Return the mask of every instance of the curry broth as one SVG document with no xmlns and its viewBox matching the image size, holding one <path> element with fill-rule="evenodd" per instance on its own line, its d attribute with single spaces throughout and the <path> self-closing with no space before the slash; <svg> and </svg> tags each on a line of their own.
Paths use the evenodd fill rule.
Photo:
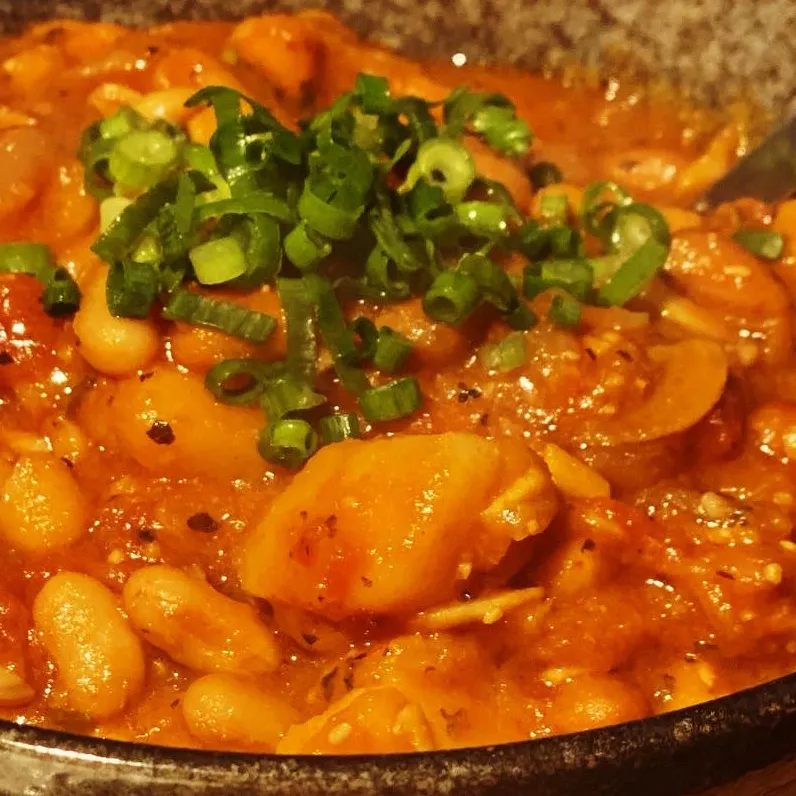
<svg viewBox="0 0 796 796">
<path fill-rule="evenodd" d="M 46 242 L 85 294 L 74 323 L 45 316 L 35 279 L 17 274 L 0 277 L 2 339 L 0 461 L 3 488 L 0 527 L 6 542 L 0 585 L 0 660 L 12 679 L 0 682 L 0 717 L 99 736 L 174 746 L 282 752 L 391 752 L 478 745 L 540 737 L 635 719 L 704 701 L 792 672 L 796 667 L 792 524 L 794 409 L 790 248 L 775 265 L 763 264 L 729 238 L 745 224 L 791 232 L 795 210 L 744 202 L 701 219 L 687 209 L 691 201 L 747 144 L 744 126 L 670 104 L 654 104 L 623 86 L 570 85 L 509 69 L 418 64 L 362 44 L 331 18 L 312 13 L 243 23 L 177 23 L 146 31 L 54 21 L 0 45 L 0 242 Z M 504 337 L 506 324 L 479 310 L 459 329 L 429 321 L 416 298 L 399 304 L 346 306 L 349 318 L 363 314 L 404 334 L 416 344 L 406 369 L 417 377 L 426 402 L 413 417 L 364 428 L 364 442 L 329 447 L 298 476 L 260 459 L 254 441 L 261 421 L 256 409 L 218 407 L 201 385 L 208 367 L 226 357 L 284 357 L 284 324 L 260 347 L 189 325 L 145 320 L 132 331 L 114 325 L 95 286 L 104 266 L 89 248 L 98 235 L 98 203 L 83 190 L 83 169 L 76 156 L 81 132 L 91 121 L 149 97 L 203 143 L 214 128 L 206 111 L 184 111 L 181 101 L 203 85 L 227 84 L 262 102 L 288 126 L 349 88 L 359 71 L 386 75 L 395 92 L 439 100 L 458 84 L 507 94 L 534 131 L 533 158 L 557 162 L 566 180 L 534 194 L 522 167 L 476 151 L 476 164 L 508 187 L 523 210 L 538 217 L 541 195 L 564 192 L 575 206 L 589 181 L 612 178 L 663 211 L 674 238 L 665 271 L 627 308 L 586 307 L 575 330 L 543 320 L 552 297 L 546 292 L 530 302 L 542 321 L 527 333 L 528 358 L 519 371 L 489 372 L 473 352 Z M 416 522 L 399 497 L 427 478 L 454 530 L 517 484 L 528 470 L 538 481 L 526 521 L 539 527 L 513 540 L 479 536 L 466 561 L 436 550 L 400 557 L 390 538 L 381 546 L 379 508 Z M 357 507 L 335 505 L 341 471 L 360 466 L 372 546 L 346 534 Z M 118 662 L 112 647 L 94 682 L 79 684 L 81 665 L 92 671 L 92 639 L 78 625 L 88 615 L 112 636 L 124 587 Z M 301 519 L 285 520 L 283 541 L 264 539 L 259 523 L 285 492 Z M 128 351 L 144 352 L 132 371 L 104 352 L 103 321 Z M 325 369 L 319 383 L 335 409 L 356 412 L 356 402 Z M 62 582 L 61 613 L 40 595 L 58 572 L 91 576 Z M 155 588 L 154 602 L 181 617 L 179 638 L 142 601 Z M 177 568 L 168 586 L 129 578 L 159 564 Z M 278 297 L 267 288 L 240 300 L 279 313 Z M 108 589 L 71 614 L 63 605 L 98 584 Z M 155 438 L 152 424 L 165 417 L 177 443 Z M 270 599 L 240 582 L 264 578 Z M 217 604 L 197 583 L 235 601 Z M 73 650 L 62 646 L 70 632 L 79 641 Z M 477 618 L 455 613 L 469 604 Z"/>
</svg>

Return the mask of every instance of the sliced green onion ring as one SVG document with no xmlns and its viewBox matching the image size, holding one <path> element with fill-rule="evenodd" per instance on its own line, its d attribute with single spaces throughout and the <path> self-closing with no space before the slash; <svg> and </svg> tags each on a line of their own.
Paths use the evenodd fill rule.
<svg viewBox="0 0 796 796">
<path fill-rule="evenodd" d="M 410 168 L 405 182 L 398 193 L 405 193 L 411 190 L 421 178 L 430 185 L 441 189 L 447 202 L 455 204 L 462 200 L 475 179 L 475 165 L 472 155 L 463 145 L 451 139 L 437 138 L 424 142 L 418 151 L 414 162 Z"/>
<path fill-rule="evenodd" d="M 255 343 L 264 343 L 275 329 L 278 322 L 272 316 L 246 308 L 232 302 L 213 299 L 185 290 L 175 290 L 161 313 L 165 319 L 218 329 L 231 336 Z"/>
<path fill-rule="evenodd" d="M 258 441 L 258 449 L 263 458 L 270 462 L 281 465 L 289 469 L 297 469 L 307 461 L 318 448 L 318 436 L 310 424 L 302 419 L 290 418 L 280 420 L 272 424 L 268 424 L 260 433 Z"/>
<path fill-rule="evenodd" d="M 481 294 L 478 284 L 474 278 L 456 271 L 444 271 L 437 277 L 423 297 L 422 304 L 425 313 L 434 320 L 455 326 L 461 325 L 473 312 L 480 302 Z"/>
<path fill-rule="evenodd" d="M 157 269 L 150 263 L 126 260 L 110 265 L 106 280 L 106 302 L 110 314 L 116 317 L 133 318 L 148 318 L 158 293 L 159 277 Z"/>
<path fill-rule="evenodd" d="M 417 379 L 413 377 L 406 377 L 381 386 L 371 388 L 363 392 L 358 398 L 363 415 L 368 422 L 384 422 L 398 419 L 412 414 L 422 406 L 423 399 Z"/>
<path fill-rule="evenodd" d="M 407 337 L 386 326 L 379 331 L 372 362 L 374 367 L 382 373 L 393 373 L 401 369 L 412 351 L 412 343 Z"/>
<path fill-rule="evenodd" d="M 580 323 L 582 308 L 580 302 L 574 297 L 568 294 L 558 294 L 554 296 L 549 309 L 548 318 L 552 321 L 561 326 L 568 327 L 575 327 Z"/>
<path fill-rule="evenodd" d="M 190 250 L 189 255 L 197 280 L 203 285 L 217 285 L 229 282 L 246 273 L 247 269 L 246 259 L 242 248 L 237 239 L 231 236 L 208 240 Z"/>
<path fill-rule="evenodd" d="M 750 229 L 746 230 L 738 230 L 732 237 L 754 255 L 764 260 L 775 261 L 781 258 L 784 251 L 784 237 L 779 232 L 772 230 L 759 230 Z"/>
<path fill-rule="evenodd" d="M 259 401 L 269 380 L 274 378 L 284 369 L 281 364 L 267 363 L 252 359 L 230 359 L 221 362 L 210 368 L 205 377 L 205 386 L 221 403 L 237 406 L 249 406 Z"/>
<path fill-rule="evenodd" d="M 520 331 L 515 331 L 506 335 L 503 339 L 496 343 L 487 344 L 481 347 L 477 354 L 478 359 L 482 366 L 490 371 L 505 373 L 522 366 L 527 360 L 527 346 L 525 334 Z"/>
<path fill-rule="evenodd" d="M 320 437 L 323 444 L 332 444 L 344 441 L 348 439 L 357 439 L 361 437 L 361 431 L 358 416 L 352 413 L 339 413 L 322 418 L 319 423 L 319 427 Z"/>
</svg>

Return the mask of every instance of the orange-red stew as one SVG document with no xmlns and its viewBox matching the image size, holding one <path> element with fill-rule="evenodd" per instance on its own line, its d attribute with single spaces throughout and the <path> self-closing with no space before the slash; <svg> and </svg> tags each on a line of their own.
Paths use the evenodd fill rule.
<svg viewBox="0 0 796 796">
<path fill-rule="evenodd" d="M 289 753 L 390 753 L 517 741 L 607 725 L 683 708 L 796 670 L 794 499 L 796 495 L 796 373 L 792 335 L 796 202 L 773 207 L 746 200 L 701 216 L 689 209 L 695 197 L 748 145 L 745 125 L 682 109 L 611 80 L 609 87 L 546 79 L 511 70 L 420 64 L 364 44 L 327 15 L 252 18 L 239 24 L 173 24 L 144 31 L 56 20 L 0 46 L 0 717 L 111 738 L 175 746 Z M 225 332 L 169 307 L 175 296 L 224 315 Z M 605 290 L 634 256 L 646 269 L 620 298 Z M 356 87 L 339 115 L 300 124 Z M 152 214 L 136 228 L 129 210 L 154 197 Z M 227 327 L 235 312 L 257 328 L 249 337 Z"/>
</svg>

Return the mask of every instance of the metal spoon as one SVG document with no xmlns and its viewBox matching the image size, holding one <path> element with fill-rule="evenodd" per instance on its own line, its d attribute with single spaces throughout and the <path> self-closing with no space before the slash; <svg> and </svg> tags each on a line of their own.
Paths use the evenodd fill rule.
<svg viewBox="0 0 796 796">
<path fill-rule="evenodd" d="M 711 186 L 695 205 L 697 212 L 703 212 L 712 207 L 744 197 L 756 198 L 766 202 L 777 202 L 796 192 L 796 116 L 793 116 L 773 132 L 756 148 L 733 166 L 727 173 Z"/>
</svg>

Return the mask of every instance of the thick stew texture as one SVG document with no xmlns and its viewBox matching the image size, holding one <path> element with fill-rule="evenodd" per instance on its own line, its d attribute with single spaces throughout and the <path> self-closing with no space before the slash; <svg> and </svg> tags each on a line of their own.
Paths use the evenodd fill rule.
<svg viewBox="0 0 796 796">
<path fill-rule="evenodd" d="M 328 15 L 313 12 L 214 24 L 179 23 L 137 32 L 112 25 L 54 21 L 0 45 L 0 718 L 86 734 L 162 745 L 291 754 L 392 753 L 519 741 L 620 723 L 694 705 L 796 670 L 796 542 L 794 538 L 796 395 L 792 297 L 796 288 L 796 201 L 773 207 L 748 199 L 698 215 L 693 200 L 750 144 L 747 117 L 701 113 L 663 92 L 571 74 L 557 79 L 466 64 L 466 51 L 444 64 L 418 63 L 363 43 Z"/>
</svg>

